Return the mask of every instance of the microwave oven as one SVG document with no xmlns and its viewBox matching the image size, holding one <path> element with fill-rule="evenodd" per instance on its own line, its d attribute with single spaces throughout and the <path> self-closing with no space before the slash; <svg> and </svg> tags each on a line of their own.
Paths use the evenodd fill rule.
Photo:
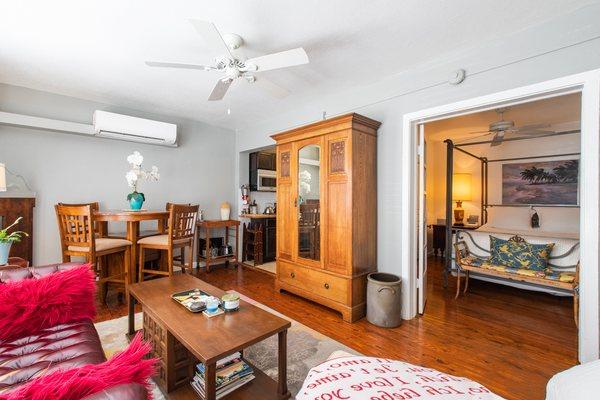
<svg viewBox="0 0 600 400">
<path fill-rule="evenodd" d="M 267 191 L 276 192 L 276 171 L 272 170 L 257 169 L 257 191 Z"/>
</svg>

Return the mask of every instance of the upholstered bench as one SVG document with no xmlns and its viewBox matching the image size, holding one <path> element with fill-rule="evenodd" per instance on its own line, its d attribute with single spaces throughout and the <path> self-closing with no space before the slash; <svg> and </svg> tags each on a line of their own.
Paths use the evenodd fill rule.
<svg viewBox="0 0 600 400">
<path fill-rule="evenodd" d="M 488 258 L 484 258 L 472 255 L 465 241 L 459 241 L 454 244 L 457 272 L 457 286 L 455 299 L 459 297 L 461 286 L 460 279 L 463 274 L 465 278 L 464 294 L 468 290 L 469 276 L 471 272 L 481 275 L 521 282 L 544 287 L 549 287 L 572 293 L 574 298 L 574 319 L 576 324 L 578 324 L 578 317 L 579 295 L 578 291 L 579 277 L 579 263 L 577 263 L 574 271 L 562 270 L 548 266 L 543 269 L 533 269 L 525 265 L 518 267 L 508 266 L 501 263 L 495 262 L 493 257 Z M 508 242 L 519 243 L 526 243 L 524 239 L 516 235 L 509 239 Z"/>
</svg>

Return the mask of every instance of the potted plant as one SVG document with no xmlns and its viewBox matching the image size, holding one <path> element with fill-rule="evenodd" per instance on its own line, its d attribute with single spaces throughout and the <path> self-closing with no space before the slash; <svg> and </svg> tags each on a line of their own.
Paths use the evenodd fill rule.
<svg viewBox="0 0 600 400">
<path fill-rule="evenodd" d="M 134 191 L 127 195 L 127 199 L 129 202 L 132 210 L 140 210 L 145 200 L 145 195 L 137 191 L 139 182 L 143 180 L 158 181 L 160 176 L 159 177 L 158 167 L 152 166 L 151 171 L 146 171 L 142 168 L 143 156 L 137 151 L 127 157 L 127 161 L 131 165 L 131 169 L 127 172 L 126 177 L 129 186 Z"/>
<path fill-rule="evenodd" d="M 27 232 L 19 231 L 14 231 L 9 234 L 9 230 L 15 226 L 21 221 L 22 217 L 18 217 L 11 225 L 4 229 L 0 230 L 0 265 L 7 264 L 9 255 L 10 249 L 13 243 L 21 241 L 22 236 L 28 236 Z"/>
</svg>

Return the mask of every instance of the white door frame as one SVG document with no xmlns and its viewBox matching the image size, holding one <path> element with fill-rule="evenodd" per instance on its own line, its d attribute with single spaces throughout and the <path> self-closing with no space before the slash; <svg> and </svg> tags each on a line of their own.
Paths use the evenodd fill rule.
<svg viewBox="0 0 600 400">
<path fill-rule="evenodd" d="M 599 166 L 600 148 L 599 132 L 600 126 L 600 69 L 535 84 L 406 114 L 403 119 L 402 153 L 400 166 L 403 185 L 402 202 L 402 239 L 401 266 L 402 276 L 406 283 L 403 287 L 403 319 L 415 318 L 417 309 L 416 286 L 417 235 L 416 228 L 416 205 L 419 197 L 416 191 L 416 145 L 415 141 L 417 124 L 479 112 L 505 106 L 523 103 L 575 92 L 582 92 L 581 129 L 580 185 L 580 261 L 581 265 L 580 276 L 579 358 L 580 362 L 585 362 L 598 359 L 600 354 L 599 274 L 599 216 L 600 170 Z"/>
</svg>

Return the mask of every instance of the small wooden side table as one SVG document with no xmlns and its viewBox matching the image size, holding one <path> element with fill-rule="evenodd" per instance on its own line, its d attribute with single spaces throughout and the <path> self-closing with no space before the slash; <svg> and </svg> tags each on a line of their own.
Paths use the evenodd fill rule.
<svg viewBox="0 0 600 400">
<path fill-rule="evenodd" d="M 198 253 L 197 256 L 197 262 L 204 261 L 206 266 L 206 272 L 210 272 L 210 266 L 212 261 L 217 260 L 223 260 L 226 262 L 232 262 L 237 266 L 239 261 L 238 254 L 238 246 L 239 230 L 240 220 L 205 220 L 197 221 L 197 228 L 196 237 L 194 243 L 194 247 Z M 230 234 L 235 235 L 235 249 L 232 255 L 226 255 L 212 256 L 210 249 L 210 231 L 214 229 L 220 229 L 225 228 L 225 245 L 228 245 Z M 206 245 L 206 256 L 202 255 L 198 245 L 200 233 L 203 229 Z"/>
</svg>

